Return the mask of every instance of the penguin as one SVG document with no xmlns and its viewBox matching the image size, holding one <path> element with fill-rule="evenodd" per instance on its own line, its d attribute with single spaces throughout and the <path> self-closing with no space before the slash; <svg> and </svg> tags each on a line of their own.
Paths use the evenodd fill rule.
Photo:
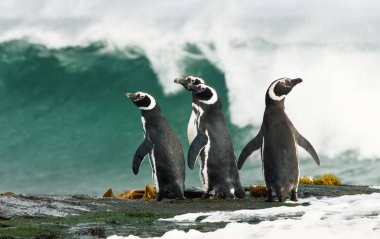
<svg viewBox="0 0 380 239">
<path fill-rule="evenodd" d="M 156 198 L 157 201 L 161 201 L 165 196 L 167 192 L 171 193 L 178 199 L 184 199 L 185 179 L 185 163 L 181 143 L 170 126 L 166 119 L 161 112 L 160 108 L 153 96 L 143 92 L 138 92 L 134 93 L 127 93 L 126 95 L 141 111 L 141 117 L 144 134 L 144 140 L 138 148 L 134 156 L 132 165 L 133 173 L 137 176 L 141 164 L 145 156 L 149 154 L 152 171 L 152 175 L 155 185 L 157 193 Z"/>
<path fill-rule="evenodd" d="M 245 198 L 245 193 L 240 181 L 237 163 L 231 138 L 228 131 L 222 111 L 222 105 L 221 100 L 216 91 L 211 87 L 204 84 L 197 84 L 199 85 L 190 84 L 189 89 L 193 92 L 193 96 L 198 104 L 198 114 L 196 118 L 197 129 L 197 133 L 194 139 L 191 143 L 188 153 L 188 165 L 192 170 L 198 157 L 200 164 L 200 174 L 203 187 L 203 198 L 207 198 L 210 192 L 214 191 L 214 198 L 232 198 L 236 196 L 238 198 Z"/>
<path fill-rule="evenodd" d="M 263 172 L 266 185 L 268 190 L 267 197 L 268 202 L 274 201 L 272 194 L 273 190 L 281 203 L 284 202 L 289 192 L 291 192 L 290 200 L 294 201 L 298 201 L 298 187 L 300 171 L 297 156 L 296 146 L 297 144 L 306 150 L 312 157 L 318 166 L 320 165 L 320 160 L 313 146 L 299 133 L 285 113 L 284 99 L 290 93 L 294 86 L 302 82 L 300 78 L 293 79 L 287 78 L 281 78 L 271 83 L 266 93 L 265 100 L 266 106 L 261 127 L 258 133 L 243 149 L 238 160 L 239 171 L 248 157 L 255 151 L 261 148 L 261 154 L 263 166 Z"/>
<path fill-rule="evenodd" d="M 196 120 L 196 116 L 198 115 L 198 101 L 196 97 L 195 97 L 193 92 L 192 101 L 192 110 L 188 125 L 187 132 L 187 134 L 189 143 L 190 145 L 196 136 L 197 132 Z M 190 92 L 190 85 L 194 85 L 205 84 L 205 82 L 202 78 L 193 76 L 188 76 L 184 78 L 176 78 L 174 81 L 175 83 L 183 85 L 185 89 L 189 90 Z"/>
<path fill-rule="evenodd" d="M 191 144 L 197 134 L 197 115 L 199 114 L 198 105 L 199 104 L 198 100 L 195 96 L 193 92 L 192 94 L 192 109 L 190 117 L 188 124 L 187 132 L 188 140 L 189 144 Z M 202 78 L 193 76 L 188 76 L 184 78 L 176 78 L 174 81 L 175 83 L 180 84 L 187 90 L 190 91 L 190 85 L 194 85 L 205 84 L 205 82 Z M 201 179 L 202 187 L 205 188 L 204 182 L 202 174 L 202 167 L 200 167 L 200 171 L 199 174 Z M 198 155 L 196 161 L 200 163 L 199 157 Z M 206 195 L 203 196 L 206 197 Z"/>
</svg>

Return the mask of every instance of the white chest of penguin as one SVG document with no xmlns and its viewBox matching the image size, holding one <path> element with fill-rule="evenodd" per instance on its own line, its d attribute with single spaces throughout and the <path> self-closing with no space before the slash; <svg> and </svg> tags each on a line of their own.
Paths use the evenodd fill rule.
<svg viewBox="0 0 380 239">
<path fill-rule="evenodd" d="M 197 135 L 198 133 L 198 128 L 200 124 L 201 117 L 203 116 L 204 110 L 200 107 L 197 105 L 193 103 L 192 106 L 193 107 L 188 126 L 188 138 L 190 146 L 191 144 Z M 199 163 L 200 167 L 199 175 L 201 179 L 202 186 L 205 191 L 208 190 L 208 168 L 207 166 L 208 156 L 210 148 L 210 140 L 208 140 L 208 142 L 204 149 L 203 148 L 204 153 L 204 157 L 202 158 L 199 154 L 197 157 L 197 162 Z M 209 135 L 206 129 L 206 134 L 209 139 Z"/>
<path fill-rule="evenodd" d="M 196 136 L 197 134 L 197 114 L 193 109 L 189 120 L 187 131 L 188 135 L 188 139 L 190 145 Z"/>
<path fill-rule="evenodd" d="M 200 119 L 204 112 L 201 107 L 200 107 L 194 103 L 192 103 L 192 112 L 189 121 L 187 130 L 189 143 L 190 145 L 197 135 L 198 129 L 198 127 L 200 123 Z"/>
<path fill-rule="evenodd" d="M 157 192 L 159 192 L 159 188 L 157 175 L 156 164 L 154 152 L 154 147 L 149 154 L 149 156 L 150 160 L 152 169 L 152 176 Z M 146 136 L 146 125 L 145 127 L 146 122 L 145 118 L 142 116 L 141 118 L 143 130 L 144 132 L 144 139 Z"/>
</svg>

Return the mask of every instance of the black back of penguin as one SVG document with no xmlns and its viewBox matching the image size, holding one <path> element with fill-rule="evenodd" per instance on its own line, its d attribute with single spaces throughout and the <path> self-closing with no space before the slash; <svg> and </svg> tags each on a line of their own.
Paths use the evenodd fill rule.
<svg viewBox="0 0 380 239">
<path fill-rule="evenodd" d="M 263 144 L 262 154 L 264 175 L 267 187 L 274 191 L 282 201 L 286 198 L 286 194 L 291 190 L 296 188 L 298 185 L 298 180 L 299 174 L 296 147 L 293 134 L 293 129 L 284 111 L 271 108 L 266 110 L 264 114 L 263 124 L 262 128 L 263 132 Z"/>
<path fill-rule="evenodd" d="M 265 108 L 262 130 L 263 128 L 263 141 L 264 143 L 262 155 L 263 159 L 264 177 L 268 188 L 276 193 L 280 201 L 285 200 L 287 194 L 292 190 L 295 194 L 298 186 L 299 174 L 299 168 L 295 141 L 294 136 L 294 129 L 284 110 L 284 101 L 286 96 L 292 89 L 296 85 L 302 81 L 301 79 L 290 79 L 284 78 L 273 82 L 268 89 L 266 95 L 266 110 Z"/>
<path fill-rule="evenodd" d="M 303 81 L 300 79 L 281 78 L 273 82 L 269 87 L 266 93 L 266 108 L 264 114 L 263 122 L 260 130 L 257 136 L 246 145 L 241 154 L 238 161 L 239 168 L 241 168 L 247 158 L 256 150 L 261 148 L 262 152 L 263 169 L 265 181 L 268 189 L 268 201 L 272 201 L 271 193 L 272 189 L 276 193 L 280 201 L 284 201 L 287 194 L 291 191 L 291 199 L 297 201 L 297 194 L 299 175 L 299 167 L 297 158 L 296 143 L 308 151 L 319 166 L 319 159 L 315 151 L 309 142 L 301 135 L 297 131 L 285 113 L 284 100 L 286 96 L 292 89 L 296 85 Z"/>
<path fill-rule="evenodd" d="M 214 189 L 216 195 L 224 198 L 236 196 L 240 198 L 246 197 L 240 182 L 238 170 L 232 142 L 223 114 L 221 101 L 214 89 L 201 83 L 200 85 L 190 87 L 198 101 L 199 110 L 198 121 L 198 133 L 196 138 L 189 149 L 188 162 L 191 169 L 194 165 L 196 155 L 200 155 L 203 162 L 206 160 L 207 164 L 202 166 L 207 168 L 207 180 L 208 184 L 206 189 L 206 193 Z"/>
<path fill-rule="evenodd" d="M 155 182 L 158 193 L 157 196 L 157 200 L 161 200 L 167 191 L 173 193 L 176 198 L 183 198 L 185 185 L 184 186 L 185 176 L 184 158 L 180 141 L 161 112 L 159 105 L 156 103 L 154 98 L 148 94 L 141 92 L 127 95 L 137 107 L 141 108 L 141 116 L 145 138 L 143 142 L 137 150 L 133 162 L 133 170 L 135 174 L 137 174 L 141 163 L 144 157 L 149 153 L 153 174 L 153 178 Z"/>
</svg>

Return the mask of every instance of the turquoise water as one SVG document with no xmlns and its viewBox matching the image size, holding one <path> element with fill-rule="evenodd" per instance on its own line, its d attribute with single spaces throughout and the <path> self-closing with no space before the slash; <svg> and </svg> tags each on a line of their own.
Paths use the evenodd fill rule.
<svg viewBox="0 0 380 239">
<path fill-rule="evenodd" d="M 189 93 L 183 90 L 176 94 L 165 95 L 156 75 L 152 70 L 149 60 L 143 55 L 135 54 L 131 57 L 116 51 L 105 51 L 106 43 L 96 43 L 82 47 L 69 47 L 58 49 L 49 49 L 42 45 L 30 43 L 24 39 L 0 43 L 0 98 L 0 174 L 1 180 L 0 189 L 4 191 L 9 190 L 21 193 L 79 193 L 100 194 L 111 186 L 116 191 L 134 188 L 142 188 L 145 183 L 152 183 L 150 167 L 148 161 L 144 162 L 138 176 L 132 175 L 131 162 L 134 153 L 143 138 L 139 110 L 123 96 L 126 91 L 145 90 L 156 97 L 165 115 L 182 141 L 184 152 L 188 149 L 186 129 L 190 113 L 191 97 Z M 380 184 L 380 176 L 369 172 L 380 170 L 379 161 L 357 161 L 358 156 L 353 152 L 330 159 L 321 155 L 322 167 L 316 167 L 311 158 L 302 160 L 302 174 L 311 176 L 331 172 L 335 173 L 349 183 L 366 184 Z M 237 154 L 257 129 L 253 126 L 242 128 L 232 124 L 230 118 L 228 91 L 224 74 L 206 60 L 187 61 L 186 74 L 196 74 L 206 79 L 209 84 L 214 86 L 223 99 L 224 109 Z M 257 153 L 244 168 L 241 175 L 243 183 L 262 183 L 261 164 Z M 199 187 L 198 170 L 187 170 L 186 185 Z"/>
<path fill-rule="evenodd" d="M 148 60 L 142 54 L 131 59 L 117 52 L 104 53 L 105 44 L 97 43 L 84 47 L 73 47 L 56 50 L 50 50 L 43 46 L 20 40 L 0 44 L 1 113 L 0 117 L 1 127 L 0 145 L 1 171 L 1 189 L 21 192 L 56 193 L 100 193 L 109 187 L 117 189 L 140 188 L 146 183 L 151 181 L 151 171 L 148 163 L 143 163 L 143 168 L 138 176 L 132 175 L 131 162 L 134 152 L 143 139 L 139 110 L 123 96 L 126 91 L 144 90 L 154 95 L 161 106 L 164 113 L 181 139 L 185 150 L 187 149 L 186 129 L 191 107 L 191 96 L 186 92 L 171 96 L 165 96 Z M 205 77 L 221 94 L 226 95 L 226 88 L 222 74 L 207 61 L 189 63 L 189 73 L 196 67 L 199 74 Z M 197 173 L 188 172 L 188 182 L 194 185 L 198 184 Z M 230 124 L 230 128 L 234 130 L 236 139 L 242 136 L 243 131 Z M 228 100 L 224 96 L 224 104 Z"/>
</svg>

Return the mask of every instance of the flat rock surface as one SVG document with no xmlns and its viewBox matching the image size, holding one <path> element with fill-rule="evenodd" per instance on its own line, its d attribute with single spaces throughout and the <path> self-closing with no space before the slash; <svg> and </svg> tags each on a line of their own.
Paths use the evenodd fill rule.
<svg viewBox="0 0 380 239">
<path fill-rule="evenodd" d="M 92 197 L 84 195 L 56 196 L 32 195 L 16 195 L 8 196 L 0 195 L 0 238 L 26 238 L 33 237 L 46 238 L 83 237 L 87 238 L 96 237 L 103 237 L 117 233 L 123 235 L 158 236 L 171 229 L 179 227 L 173 223 L 160 223 L 158 219 L 192 212 L 231 211 L 243 209 L 260 209 L 279 206 L 296 206 L 301 204 L 293 203 L 265 202 L 265 198 L 253 198 L 247 194 L 247 198 L 242 200 L 236 199 L 223 200 L 215 199 L 199 199 L 201 193 L 195 189 L 186 191 L 186 197 L 192 199 L 180 200 L 165 199 L 161 202 L 151 201 L 117 199 Z M 380 189 L 374 189 L 367 186 L 353 186 L 349 185 L 337 186 L 305 185 L 299 185 L 299 198 L 314 197 L 335 197 L 345 195 L 380 193 Z M 194 225 L 187 225 L 183 230 L 196 227 L 197 230 L 208 231 L 224 226 L 224 223 L 200 226 Z"/>
</svg>

